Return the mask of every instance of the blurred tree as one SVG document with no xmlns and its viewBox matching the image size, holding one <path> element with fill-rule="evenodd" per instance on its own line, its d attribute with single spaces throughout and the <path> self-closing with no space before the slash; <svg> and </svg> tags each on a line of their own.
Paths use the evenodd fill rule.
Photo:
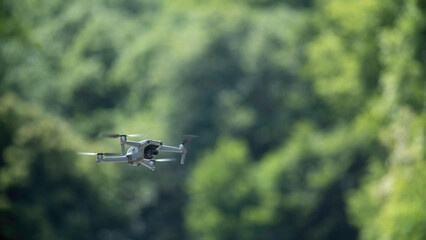
<svg viewBox="0 0 426 240">
<path fill-rule="evenodd" d="M 361 238 L 376 239 L 424 238 L 424 216 L 418 213 L 423 203 L 422 181 L 424 177 L 425 31 L 425 1 L 332 0 L 302 1 L 285 0 L 197 1 L 114 0 L 74 1 L 4 0 L 0 5 L 0 96 L 0 144 L 2 155 L 0 163 L 1 235 L 8 238 L 102 238 L 184 239 L 187 231 L 192 238 L 291 239 L 356 238 L 358 226 Z M 92 140 L 102 131 L 151 133 L 150 137 L 176 141 L 181 133 L 193 133 L 201 137 L 191 145 L 191 160 L 202 159 L 195 167 L 175 168 L 171 165 L 159 166 L 160 175 L 139 169 L 104 164 L 99 167 L 71 154 L 87 140 L 78 133 Z M 117 143 L 92 141 L 90 147 L 102 151 Z M 14 153 L 23 160 L 14 162 Z"/>
<path fill-rule="evenodd" d="M 361 239 L 422 239 L 426 237 L 426 232 L 423 226 L 426 222 L 426 216 L 423 210 L 425 202 L 425 159 L 426 153 L 425 147 L 426 124 L 424 115 L 416 117 L 408 108 L 404 108 L 399 112 L 398 117 L 395 122 L 391 124 L 391 129 L 382 132 L 384 141 L 388 143 L 391 150 L 388 158 L 386 164 L 377 160 L 369 164 L 368 173 L 364 178 L 360 189 L 352 191 L 349 195 L 349 208 L 354 223 L 361 227 Z"/>
<path fill-rule="evenodd" d="M 380 60 L 383 67 L 380 77 L 380 82 L 382 87 L 380 103 L 381 109 L 386 115 L 388 121 L 380 133 L 380 138 L 386 147 L 388 152 L 385 165 L 372 162 L 369 174 L 365 176 L 364 183 L 360 190 L 354 191 L 349 199 L 350 207 L 355 224 L 361 227 L 361 238 L 366 239 L 422 239 L 426 237 L 426 232 L 423 227 L 426 220 L 422 206 L 426 203 L 424 187 L 425 170 L 426 150 L 425 96 L 425 59 L 419 58 L 418 53 L 425 47 L 418 44 L 425 36 L 426 21 L 419 1 L 406 1 L 400 7 L 394 18 L 393 24 L 379 32 L 378 43 L 380 50 Z"/>
<path fill-rule="evenodd" d="M 206 153 L 202 159 L 198 162 L 195 170 L 193 171 L 188 179 L 188 194 L 190 202 L 187 206 L 187 214 L 186 223 L 193 239 L 244 239 L 247 235 L 247 228 L 241 220 L 241 214 L 243 214 L 243 208 L 252 201 L 251 196 L 251 188 L 247 173 L 250 168 L 249 161 L 249 153 L 246 144 L 240 141 L 225 138 L 219 140 L 216 147 L 213 151 Z"/>
<path fill-rule="evenodd" d="M 12 95 L 5 95 L 0 100 L 0 129 L 2 137 L 0 163 L 0 215 L 1 229 L 0 233 L 2 239 L 91 239 L 100 237 L 103 229 L 116 229 L 125 226 L 125 215 L 118 209 L 112 208 L 99 198 L 94 187 L 87 178 L 75 169 L 75 141 L 67 125 L 58 118 L 46 113 L 36 106 L 24 103 Z M 122 231 L 117 237 L 124 236 Z"/>
<path fill-rule="evenodd" d="M 315 125 L 327 128 L 302 127 L 292 131 L 293 137 L 284 142 L 282 149 L 260 161 L 258 168 L 254 168 L 256 173 L 245 178 L 255 178 L 256 200 L 246 206 L 238 206 L 238 209 L 244 209 L 244 214 L 234 215 L 242 225 L 247 226 L 247 238 L 264 239 L 286 238 L 291 239 L 305 239 L 356 238 L 357 230 L 348 223 L 346 196 L 353 189 L 358 187 L 366 167 L 391 157 L 396 146 L 389 146 L 384 136 L 394 131 L 389 126 L 406 114 L 417 120 L 424 117 L 413 112 L 421 112 L 424 107 L 424 91 L 419 92 L 415 89 L 424 89 L 424 73 L 414 55 L 423 25 L 415 0 L 407 3 L 401 12 L 397 2 L 363 1 L 351 1 L 347 3 L 331 0 L 329 1 L 318 1 L 312 19 L 312 26 L 316 31 L 307 47 L 306 55 L 305 76 L 312 81 L 315 93 L 330 107 L 329 113 L 335 118 L 327 125 L 321 124 L 320 111 L 314 108 L 313 117 L 309 120 Z M 368 221 L 356 223 L 361 227 L 361 237 L 366 237 L 365 232 L 373 231 L 377 235 L 366 235 L 373 239 L 379 237 L 385 221 L 395 224 L 399 215 L 412 223 L 402 231 L 383 231 L 383 237 L 397 238 L 407 232 L 415 239 L 424 236 L 419 227 L 422 223 L 422 215 L 414 215 L 410 209 L 394 212 L 383 205 L 383 216 L 378 227 Z M 424 159 L 424 127 L 413 131 L 408 128 L 416 142 L 415 147 L 402 147 L 409 156 Z M 376 207 L 380 211 L 378 203 L 361 201 L 372 196 L 355 197 L 349 202 L 357 209 L 351 213 L 355 218 L 364 211 L 371 219 L 374 212 L 367 210 Z M 272 125 L 280 136 L 287 136 L 291 130 L 277 131 L 277 125 Z M 234 227 L 226 236 L 232 236 L 242 231 Z M 264 59 L 266 66 L 257 65 L 262 71 L 273 64 Z M 414 206 L 421 206 L 420 197 L 413 197 Z M 207 204 L 206 208 L 217 206 L 216 202 Z M 397 191 L 410 191 L 403 185 Z M 391 200 L 394 208 L 398 208 L 397 202 Z M 273 119 L 280 113 L 275 113 L 269 120 Z M 402 84 L 402 78 L 407 79 L 406 84 Z M 283 112 L 287 114 L 288 108 L 282 108 Z M 396 30 L 388 30 L 395 24 Z M 398 110 L 400 105 L 407 110 Z M 249 106 L 256 106 L 256 102 L 252 102 Z M 265 128 L 261 128 L 262 133 L 267 132 Z M 314 106 L 299 109 L 307 110 Z M 374 191 L 362 191 L 366 194 Z M 223 206 L 215 211 L 222 211 Z M 208 236 L 218 234 L 211 232 Z M 363 206 L 366 210 L 361 212 Z M 275 83 L 271 81 L 267 85 Z"/>
<path fill-rule="evenodd" d="M 312 89 L 307 82 L 298 81 L 298 70 L 300 66 L 301 51 L 296 34 L 304 25 L 304 15 L 284 7 L 273 11 L 252 10 L 231 4 L 225 10 L 214 5 L 209 8 L 199 5 L 196 11 L 189 12 L 186 8 L 175 6 L 169 9 L 153 30 L 141 36 L 142 40 L 135 38 L 135 45 L 129 45 L 129 54 L 123 54 L 115 67 L 116 78 L 137 83 L 134 87 L 140 91 L 133 91 L 130 98 L 133 108 L 141 108 L 138 103 L 156 110 L 156 117 L 169 125 L 171 130 L 183 129 L 187 132 L 193 132 L 203 136 L 197 146 L 203 148 L 208 146 L 224 133 L 247 138 L 253 153 L 257 158 L 268 151 L 272 143 L 284 141 L 293 123 L 307 115 L 318 118 L 320 122 L 329 120 L 329 116 L 310 114 L 313 109 L 326 112 L 321 101 L 312 94 Z M 287 111 L 277 111 L 276 106 L 283 106 Z M 286 23 L 286 29 L 281 28 L 282 23 Z M 147 79 L 143 81 L 136 81 L 143 78 Z M 181 134 L 180 130 L 173 135 Z"/>
</svg>

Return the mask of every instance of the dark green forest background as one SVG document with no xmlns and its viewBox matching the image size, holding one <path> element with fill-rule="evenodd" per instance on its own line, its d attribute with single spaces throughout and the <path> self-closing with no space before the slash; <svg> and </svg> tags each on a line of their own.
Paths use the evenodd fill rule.
<svg viewBox="0 0 426 240">
<path fill-rule="evenodd" d="M 187 0 L 0 0 L 0 239 L 202 239 L 362 239 L 375 240 L 426 239 L 426 0 L 207 0 L 203 1 Z M 97 137 L 100 132 L 121 133 L 147 133 L 148 137 L 172 145 L 179 144 L 182 134 L 194 134 L 200 137 L 188 146 L 189 153 L 185 165 L 174 163 L 160 165 L 154 173 L 144 167 L 131 167 L 126 164 L 96 164 L 95 158 L 75 155 L 77 151 L 98 152 L 119 152 L 119 140 L 101 139 Z"/>
</svg>

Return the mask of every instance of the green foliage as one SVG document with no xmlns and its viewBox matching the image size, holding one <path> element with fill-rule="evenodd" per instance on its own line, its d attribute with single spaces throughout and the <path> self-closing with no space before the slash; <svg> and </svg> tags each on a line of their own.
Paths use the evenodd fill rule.
<svg viewBox="0 0 426 240">
<path fill-rule="evenodd" d="M 363 230 L 361 236 L 364 239 L 423 239 L 426 235 L 424 228 L 426 217 L 423 210 L 425 198 L 424 187 L 425 166 L 424 162 L 418 162 L 409 167 L 401 166 L 390 171 L 374 181 L 369 181 L 363 188 L 352 195 L 349 201 L 353 215 L 356 216 L 355 223 L 361 226 Z"/>
<path fill-rule="evenodd" d="M 426 238 L 424 209 L 425 147 L 425 6 L 424 1 L 374 0 L 308 0 L 172 1 L 168 0 L 20 1 L 3 0 L 0 6 L 0 238 L 69 239 L 344 239 L 421 239 Z M 157 172 L 115 164 L 96 165 L 86 157 L 76 157 L 76 151 L 117 151 L 117 141 L 95 139 L 99 132 L 149 133 L 149 137 L 173 144 L 183 133 L 200 135 L 190 146 L 187 164 L 179 167 L 172 164 L 159 165 Z"/>
<path fill-rule="evenodd" d="M 188 178 L 188 195 L 190 203 L 187 208 L 187 220 L 186 224 L 194 239 L 228 239 L 243 238 L 245 229 L 244 222 L 241 221 L 242 208 L 250 201 L 250 194 L 251 190 L 250 183 L 247 173 L 249 168 L 249 156 L 247 146 L 243 142 L 225 138 L 219 140 L 217 146 L 213 151 L 205 153 L 197 164 L 195 169 Z"/>
<path fill-rule="evenodd" d="M 75 169 L 75 137 L 70 131 L 69 127 L 56 117 L 46 113 L 36 106 L 19 101 L 12 95 L 6 95 L 0 99 L 0 127 L 2 134 L 2 155 L 0 163 L 0 187 L 1 234 L 3 238 L 12 239 L 26 238 L 37 239 L 56 239 L 71 238 L 91 239 L 95 238 L 99 230 L 107 226 L 114 227 L 122 225 L 124 217 L 120 212 L 110 208 L 99 198 L 86 177 Z"/>
</svg>

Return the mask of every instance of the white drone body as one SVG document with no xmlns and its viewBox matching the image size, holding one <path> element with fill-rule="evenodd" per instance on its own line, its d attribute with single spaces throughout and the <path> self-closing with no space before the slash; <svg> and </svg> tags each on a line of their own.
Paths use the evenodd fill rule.
<svg viewBox="0 0 426 240">
<path fill-rule="evenodd" d="M 117 153 L 91 153 L 81 152 L 78 154 L 87 155 L 97 155 L 97 163 L 99 164 L 103 162 L 126 162 L 132 166 L 144 166 L 148 168 L 153 171 L 155 170 L 155 162 L 163 162 L 176 161 L 176 159 L 156 159 L 153 157 L 158 156 L 159 152 L 164 152 L 181 153 L 181 164 L 184 164 L 185 159 L 187 151 L 184 145 L 189 140 L 196 137 L 191 135 L 187 135 L 179 146 L 180 147 L 169 146 L 163 145 L 162 141 L 150 140 L 144 140 L 137 142 L 131 141 L 127 141 L 127 136 L 139 136 L 137 135 L 131 135 L 109 134 L 101 134 L 102 137 L 120 138 L 121 150 L 122 150 L 121 154 Z M 126 145 L 131 147 L 125 152 Z M 114 157 L 110 157 L 104 158 L 104 156 L 116 156 Z"/>
</svg>

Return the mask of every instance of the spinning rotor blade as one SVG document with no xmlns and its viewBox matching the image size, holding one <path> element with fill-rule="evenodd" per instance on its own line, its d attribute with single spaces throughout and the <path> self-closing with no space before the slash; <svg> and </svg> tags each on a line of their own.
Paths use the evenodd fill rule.
<svg viewBox="0 0 426 240">
<path fill-rule="evenodd" d="M 131 137 L 144 137 L 148 135 L 146 134 L 129 134 L 126 136 Z"/>
<path fill-rule="evenodd" d="M 99 137 L 112 138 L 117 138 L 121 136 L 132 137 L 139 137 L 146 136 L 146 134 L 126 134 L 128 135 L 122 134 L 112 134 L 103 133 L 99 134 Z"/>
<path fill-rule="evenodd" d="M 106 137 L 112 138 L 116 138 L 120 137 L 120 134 L 110 134 L 102 133 L 98 135 L 100 136 L 98 137 L 103 137 L 108 138 Z"/>
<path fill-rule="evenodd" d="M 100 154 L 106 156 L 122 156 L 122 154 L 118 153 L 99 153 L 83 152 L 78 152 L 78 154 L 83 155 L 87 155 L 92 156 Z"/>
<path fill-rule="evenodd" d="M 78 152 L 79 155 L 88 155 L 92 156 L 93 155 L 97 155 L 97 153 L 85 152 Z"/>
<path fill-rule="evenodd" d="M 172 158 L 168 159 L 152 159 L 156 162 L 169 162 L 176 161 L 176 159 Z"/>
<path fill-rule="evenodd" d="M 182 144 L 185 144 L 193 140 L 199 136 L 193 135 L 183 135 Z"/>
</svg>

